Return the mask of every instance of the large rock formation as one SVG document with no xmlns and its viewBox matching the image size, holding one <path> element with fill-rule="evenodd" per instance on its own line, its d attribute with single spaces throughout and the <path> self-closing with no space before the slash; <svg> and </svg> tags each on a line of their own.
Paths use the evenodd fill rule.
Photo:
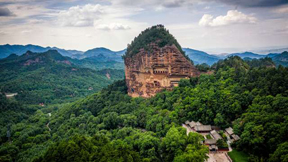
<svg viewBox="0 0 288 162">
<path fill-rule="evenodd" d="M 175 44 L 167 44 L 162 47 L 158 46 L 160 39 L 159 41 L 158 37 L 156 42 L 152 42 L 137 50 L 137 53 L 133 54 L 130 53 L 130 57 L 124 56 L 125 60 L 125 72 L 126 82 L 128 89 L 128 94 L 133 97 L 139 97 L 139 96 L 147 98 L 153 96 L 158 92 L 164 89 L 171 90 L 173 87 L 178 86 L 180 79 L 200 75 L 199 71 L 195 68 L 190 60 L 188 60 Z M 133 42 L 137 41 L 137 37 Z M 127 51 L 129 53 L 129 46 Z"/>
</svg>

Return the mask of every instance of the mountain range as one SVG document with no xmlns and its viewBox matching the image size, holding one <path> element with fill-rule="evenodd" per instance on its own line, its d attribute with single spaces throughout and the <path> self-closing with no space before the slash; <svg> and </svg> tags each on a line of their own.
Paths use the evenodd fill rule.
<svg viewBox="0 0 288 162">
<path fill-rule="evenodd" d="M 209 65 L 211 65 L 215 63 L 222 58 L 219 57 L 214 55 L 211 55 L 205 52 L 201 51 L 188 48 L 183 48 L 183 50 L 188 57 L 192 60 L 193 60 L 194 64 L 200 64 L 205 63 Z"/>
<path fill-rule="evenodd" d="M 27 44 L 29 45 L 11 45 L 8 44 L 4 45 L 0 45 L 0 58 L 4 58 L 10 55 L 11 54 L 21 55 L 26 52 L 28 51 L 37 52 L 37 53 L 41 52 L 45 52 L 49 50 L 54 49 L 58 51 L 61 55 L 66 56 L 72 57 L 75 55 L 81 55 L 85 52 L 74 50 L 66 50 L 55 47 L 42 47 L 42 46 Z"/>
<path fill-rule="evenodd" d="M 76 50 L 67 50 L 55 47 L 43 47 L 35 45 L 11 45 L 7 44 L 5 45 L 0 45 L 0 59 L 7 57 L 11 54 L 21 55 L 27 51 L 38 52 L 44 52 L 53 49 L 58 51 L 61 55 L 66 56 L 72 58 L 71 62 L 73 62 L 78 65 L 85 67 L 99 70 L 105 68 L 124 69 L 124 65 L 122 57 L 125 53 L 126 49 L 119 51 L 113 51 L 109 49 L 103 47 L 91 49 L 84 52 Z M 190 59 L 193 60 L 194 64 L 200 64 L 205 63 L 211 66 L 219 60 L 224 59 L 231 56 L 238 56 L 242 58 L 249 58 L 253 59 L 254 58 L 258 59 L 261 58 L 268 57 L 272 58 L 279 55 L 285 48 L 277 50 L 265 50 L 267 51 L 276 52 L 274 53 L 270 53 L 265 55 L 263 54 L 259 54 L 251 52 L 235 53 L 228 54 L 224 55 L 217 55 L 209 54 L 203 51 L 187 48 L 183 48 L 183 50 Z M 273 60 L 277 61 L 278 56 Z M 284 56 L 280 57 L 283 61 Z M 282 60 L 278 63 L 283 64 Z"/>
<path fill-rule="evenodd" d="M 5 45 L 0 45 L 0 59 L 3 58 L 7 57 L 11 54 L 21 55 L 26 52 L 29 51 L 35 52 L 37 53 L 41 52 L 45 52 L 52 49 L 57 50 L 61 55 L 66 56 L 73 58 L 81 59 L 94 56 L 102 55 L 109 59 L 109 58 L 115 60 L 115 59 L 121 62 L 122 61 L 121 57 L 126 51 L 126 49 L 119 51 L 113 51 L 109 49 L 101 47 L 88 50 L 84 52 L 83 51 L 73 50 L 67 50 L 55 47 L 42 47 L 42 46 L 27 44 L 29 45 L 11 45 L 7 44 Z"/>
</svg>

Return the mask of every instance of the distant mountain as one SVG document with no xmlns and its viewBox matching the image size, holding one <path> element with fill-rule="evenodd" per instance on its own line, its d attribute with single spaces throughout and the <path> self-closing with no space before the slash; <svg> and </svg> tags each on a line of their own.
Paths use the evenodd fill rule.
<svg viewBox="0 0 288 162">
<path fill-rule="evenodd" d="M 73 101 L 78 98 L 92 94 L 115 81 L 124 77 L 124 71 L 122 70 L 105 69 L 98 71 L 78 66 L 73 63 L 71 58 L 63 56 L 55 50 L 50 50 L 43 53 L 36 53 L 29 51 L 22 55 L 18 56 L 13 54 L 4 59 L 0 59 L 0 92 L 9 93 L 18 93 L 16 99 L 30 104 L 49 103 L 60 103 L 69 101 Z"/>
<path fill-rule="evenodd" d="M 279 54 L 284 52 L 287 51 L 288 51 L 288 48 L 277 48 L 275 49 L 262 50 L 258 50 L 254 51 L 253 52 L 261 54 L 264 54 L 277 53 Z"/>
<path fill-rule="evenodd" d="M 68 56 L 72 58 L 76 58 L 78 54 L 79 55 L 83 55 L 84 52 L 76 50 L 68 50 L 62 49 L 55 47 L 50 48 L 50 47 L 45 48 L 49 50 L 52 49 L 57 50 L 60 54 L 64 56 Z"/>
<path fill-rule="evenodd" d="M 124 69 L 124 62 L 122 61 L 116 61 L 112 59 L 106 57 L 102 54 L 101 54 L 97 56 L 88 57 L 83 59 L 71 59 L 70 61 L 74 63 L 74 64 L 79 66 L 96 70 L 107 69 Z"/>
<path fill-rule="evenodd" d="M 267 57 L 271 58 L 281 54 L 282 53 L 270 53 L 266 55 Z"/>
<path fill-rule="evenodd" d="M 83 54 L 86 58 L 87 57 L 97 56 L 101 54 L 107 57 L 113 57 L 115 54 L 115 52 L 111 51 L 112 50 L 105 48 L 101 47 L 99 48 L 95 48 L 87 51 Z"/>
<path fill-rule="evenodd" d="M 5 45 L 0 45 L 0 59 L 8 56 L 13 53 L 17 55 L 20 55 L 28 51 L 37 52 L 37 53 L 41 52 L 45 52 L 51 49 L 54 49 L 58 51 L 61 55 L 65 56 L 74 57 L 74 55 L 80 55 L 84 53 L 82 51 L 72 50 L 66 50 L 55 47 L 43 47 L 35 45 L 30 45 L 32 44 L 26 45 L 11 45 L 7 44 Z"/>
<path fill-rule="evenodd" d="M 183 50 L 188 57 L 192 60 L 193 60 L 194 64 L 200 64 L 205 63 L 209 65 L 211 65 L 217 62 L 220 58 L 214 55 L 207 54 L 206 52 L 196 50 L 188 48 L 183 48 Z"/>
<path fill-rule="evenodd" d="M 99 70 L 107 68 L 118 69 L 124 69 L 124 65 L 122 57 L 125 53 L 126 49 L 119 51 L 113 51 L 109 49 L 103 47 L 91 49 L 84 52 L 76 50 L 67 50 L 55 47 L 43 47 L 35 45 L 11 45 L 8 44 L 4 45 L 0 45 L 0 59 L 5 58 L 12 54 L 17 54 L 9 57 L 15 57 L 20 55 L 28 51 L 36 52 L 37 53 L 45 52 L 52 49 L 57 50 L 61 55 L 71 57 L 70 61 L 76 65 L 83 67 L 90 68 L 95 70 Z M 219 59 L 224 59 L 230 56 L 238 56 L 244 59 L 254 59 L 254 58 L 258 59 L 268 57 L 272 58 L 279 55 L 282 51 L 286 49 L 286 48 L 281 49 L 263 50 L 258 53 L 250 52 L 236 53 L 219 55 L 215 55 L 209 54 L 203 51 L 196 50 L 188 48 L 184 48 L 181 50 L 185 51 L 186 55 L 196 64 L 200 64 L 205 63 L 209 65 L 216 63 Z M 265 52 L 267 54 L 261 54 Z"/>
<path fill-rule="evenodd" d="M 110 51 L 112 50 L 105 48 L 101 47 L 99 48 L 95 48 L 87 51 L 80 57 L 83 58 L 93 57 L 97 57 L 101 56 L 101 57 L 106 59 L 107 60 L 112 60 L 116 61 L 123 62 L 122 57 L 122 55 L 124 55 L 126 51 L 127 50 L 117 51 Z"/>
<path fill-rule="evenodd" d="M 47 51 L 47 49 L 40 46 L 34 45 L 24 45 L 26 46 L 20 45 L 11 45 L 8 44 L 4 45 L 0 45 L 0 58 L 4 58 L 14 53 L 15 54 L 20 55 L 28 51 L 29 49 L 29 51 L 38 52 L 43 52 Z"/>
<path fill-rule="evenodd" d="M 281 65 L 284 66 L 288 66 L 288 53 L 286 50 L 285 52 L 278 54 L 280 53 L 270 53 L 266 55 L 264 55 L 256 54 L 251 52 L 237 53 L 230 54 L 225 57 L 234 56 L 238 56 L 245 60 L 250 60 L 250 61 L 252 60 L 257 61 L 253 59 L 259 59 L 267 57 L 272 59 L 272 60 L 277 66 Z"/>
<path fill-rule="evenodd" d="M 248 57 L 249 58 L 253 58 L 251 59 L 256 58 L 257 58 L 257 59 L 266 57 L 268 55 L 262 55 L 251 52 L 245 52 L 243 53 L 234 53 L 227 55 L 227 57 L 232 56 L 238 56 L 242 58 L 242 59 Z"/>
<path fill-rule="evenodd" d="M 55 50 L 49 50 L 43 53 L 36 53 L 29 51 L 28 51 L 24 54 L 20 56 L 13 54 L 9 55 L 8 57 L 1 60 L 0 61 L 0 71 L 4 69 L 17 71 L 22 68 L 25 67 L 29 67 L 29 68 L 33 67 L 38 68 L 38 66 L 53 66 L 54 63 L 60 63 L 68 65 L 71 65 L 71 63 L 68 59 L 70 58 L 63 56 Z"/>
<path fill-rule="evenodd" d="M 83 54 L 76 58 L 79 58 L 77 59 L 70 60 L 75 64 L 83 67 L 90 68 L 95 70 L 108 69 L 124 69 L 124 63 L 122 57 L 122 55 L 124 55 L 126 51 L 126 48 L 125 50 L 117 51 L 113 51 L 109 49 L 101 47 L 102 48 L 95 48 L 87 51 Z"/>
<path fill-rule="evenodd" d="M 277 66 L 279 65 L 286 66 L 287 68 L 288 64 L 288 52 L 286 51 L 282 53 L 273 57 L 272 60 L 275 62 Z"/>
<path fill-rule="evenodd" d="M 68 59 L 68 60 L 76 65 L 87 68 L 90 68 L 95 70 L 99 70 L 108 68 L 115 69 L 124 69 L 124 64 L 121 56 L 126 52 L 126 49 L 119 51 L 113 51 L 106 48 L 96 48 L 86 51 L 85 53 L 81 51 L 75 50 L 68 50 L 62 49 L 55 47 L 43 47 L 35 45 L 12 45 L 6 44 L 8 45 L 0 45 L 0 59 L 3 58 L 10 57 L 15 57 L 27 52 L 28 51 L 39 53 L 45 52 L 52 49 L 53 50 L 57 50 L 61 55 L 71 57 L 66 59 Z M 11 54 L 15 54 L 16 55 L 11 55 Z"/>
</svg>

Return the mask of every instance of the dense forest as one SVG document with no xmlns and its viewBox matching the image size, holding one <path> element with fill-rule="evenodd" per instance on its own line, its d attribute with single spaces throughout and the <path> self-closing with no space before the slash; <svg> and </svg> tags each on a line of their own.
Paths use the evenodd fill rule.
<svg viewBox="0 0 288 162">
<path fill-rule="evenodd" d="M 257 162 L 261 161 L 276 162 L 288 160 L 287 136 L 288 132 L 288 69 L 281 66 L 275 67 L 270 59 L 261 59 L 257 61 L 242 60 L 240 57 L 234 56 L 218 62 L 211 67 L 203 65 L 203 70 L 214 71 L 211 75 L 204 74 L 200 76 L 180 81 L 179 86 L 170 91 L 164 91 L 149 99 L 137 98 L 131 98 L 126 94 L 127 88 L 124 80 L 118 81 L 96 93 L 85 98 L 72 103 L 53 107 L 26 107 L 17 101 L 1 97 L 1 112 L 14 113 L 13 120 L 2 120 L 1 133 L 0 161 L 109 161 L 193 161 L 200 162 L 207 158 L 208 148 L 200 143 L 204 138 L 196 133 L 190 133 L 187 137 L 186 130 L 180 126 L 187 120 L 199 121 L 205 124 L 217 125 L 222 128 L 232 126 L 236 134 L 242 139 L 232 145 L 236 149 L 246 152 L 249 156 L 249 161 Z M 19 110 L 23 113 L 22 118 L 16 115 Z"/>
<path fill-rule="evenodd" d="M 0 60 L 0 91 L 3 93 L 18 93 L 16 99 L 27 104 L 52 103 L 64 103 L 70 101 L 74 101 L 82 97 L 96 92 L 100 90 L 104 87 L 112 83 L 116 80 L 123 79 L 124 77 L 124 70 L 108 69 L 104 69 L 96 71 L 91 69 L 78 66 L 72 63 L 70 58 L 62 56 L 55 50 L 50 50 L 43 53 L 34 53 L 29 51 L 20 56 L 15 55 L 11 55 L 5 59 Z"/>
</svg>

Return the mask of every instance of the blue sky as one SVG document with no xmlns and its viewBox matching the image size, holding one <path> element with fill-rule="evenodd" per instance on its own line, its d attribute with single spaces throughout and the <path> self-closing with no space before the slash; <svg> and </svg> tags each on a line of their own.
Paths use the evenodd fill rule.
<svg viewBox="0 0 288 162">
<path fill-rule="evenodd" d="M 0 44 L 34 44 L 44 46 L 56 46 L 60 48 L 69 49 L 85 50 L 97 47 L 105 47 L 115 50 L 121 50 L 126 48 L 127 44 L 144 29 L 153 25 L 162 24 L 173 34 L 182 46 L 205 51 L 212 53 L 224 53 L 263 49 L 288 47 L 288 0 L 282 0 L 199 0 L 111 0 L 63 0 L 60 2 L 56 0 L 0 0 Z"/>
</svg>

